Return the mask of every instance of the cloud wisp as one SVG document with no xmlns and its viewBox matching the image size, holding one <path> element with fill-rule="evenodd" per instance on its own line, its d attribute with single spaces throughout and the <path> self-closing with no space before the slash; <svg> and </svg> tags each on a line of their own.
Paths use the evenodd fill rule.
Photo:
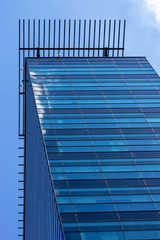
<svg viewBox="0 0 160 240">
<path fill-rule="evenodd" d="M 144 0 L 145 4 L 145 8 L 149 11 L 154 15 L 154 21 L 151 23 L 153 24 L 160 29 L 160 0 Z"/>
</svg>

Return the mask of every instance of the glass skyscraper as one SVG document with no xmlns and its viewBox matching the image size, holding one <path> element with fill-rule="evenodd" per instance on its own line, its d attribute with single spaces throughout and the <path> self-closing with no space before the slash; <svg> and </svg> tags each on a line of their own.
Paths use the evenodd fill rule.
<svg viewBox="0 0 160 240">
<path fill-rule="evenodd" d="M 26 150 L 25 183 L 25 240 L 61 240 L 147 240 L 160 239 L 160 81 L 159 77 L 145 57 L 130 57 L 58 58 L 47 58 L 26 58 Z"/>
</svg>

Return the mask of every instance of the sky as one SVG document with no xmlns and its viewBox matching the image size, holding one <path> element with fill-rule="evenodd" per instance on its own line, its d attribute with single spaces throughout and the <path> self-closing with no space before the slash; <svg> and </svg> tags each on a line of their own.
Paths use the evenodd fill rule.
<svg viewBox="0 0 160 240">
<path fill-rule="evenodd" d="M 102 19 L 111 20 L 127 19 L 125 56 L 145 56 L 160 75 L 159 60 L 160 62 L 160 0 L 82 0 L 78 1 L 72 0 L 13 0 L 2 0 L 0 3 L 0 51 L 1 55 L 0 60 L 0 70 L 1 74 L 0 81 L 1 85 L 0 94 L 0 104 L 1 114 L 0 123 L 1 131 L 0 150 L 1 154 L 0 165 L 0 187 L 1 191 L 0 198 L 0 239 L 10 240 L 17 239 L 18 231 L 18 164 L 20 152 L 18 148 L 20 145 L 20 141 L 18 141 L 18 19 L 92 19 Z"/>
</svg>

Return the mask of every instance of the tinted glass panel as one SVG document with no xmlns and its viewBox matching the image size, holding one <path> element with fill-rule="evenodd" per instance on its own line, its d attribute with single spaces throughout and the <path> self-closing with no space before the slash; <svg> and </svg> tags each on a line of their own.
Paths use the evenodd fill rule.
<svg viewBox="0 0 160 240">
<path fill-rule="evenodd" d="M 160 239 L 159 209 L 160 205 L 160 124 L 160 88 L 159 77 L 146 59 L 142 57 L 120 58 L 50 58 L 28 59 L 27 62 L 30 75 L 30 85 L 32 85 L 46 152 L 48 156 L 53 183 L 65 234 L 66 240 L 86 240 L 129 239 L 133 240 Z"/>
</svg>

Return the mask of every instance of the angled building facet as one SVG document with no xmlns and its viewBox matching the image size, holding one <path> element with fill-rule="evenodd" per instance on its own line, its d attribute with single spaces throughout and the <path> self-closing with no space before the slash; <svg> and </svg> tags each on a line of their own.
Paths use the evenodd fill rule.
<svg viewBox="0 0 160 240">
<path fill-rule="evenodd" d="M 49 189 L 52 193 L 56 210 L 52 216 L 57 215 L 57 225 L 61 221 L 66 240 L 115 239 L 149 239 L 158 239 L 160 231 L 155 228 L 159 225 L 158 198 L 159 188 L 154 186 L 159 182 L 159 155 L 160 151 L 158 113 L 160 98 L 158 87 L 160 79 L 146 59 L 146 58 L 90 58 L 30 59 L 26 60 L 29 74 L 27 88 L 27 92 L 31 92 L 30 100 L 27 109 L 30 118 L 27 124 L 34 129 L 28 127 L 30 155 L 26 160 L 36 164 L 33 170 L 39 168 L 40 176 L 38 173 L 37 185 L 44 190 L 37 200 L 42 201 L 41 209 L 47 210 L 46 205 L 49 200 L 46 195 Z M 49 171 L 53 181 L 53 186 L 49 180 Z M 29 185 L 29 195 L 31 194 Z M 35 216 L 39 220 L 39 216 Z"/>
</svg>

